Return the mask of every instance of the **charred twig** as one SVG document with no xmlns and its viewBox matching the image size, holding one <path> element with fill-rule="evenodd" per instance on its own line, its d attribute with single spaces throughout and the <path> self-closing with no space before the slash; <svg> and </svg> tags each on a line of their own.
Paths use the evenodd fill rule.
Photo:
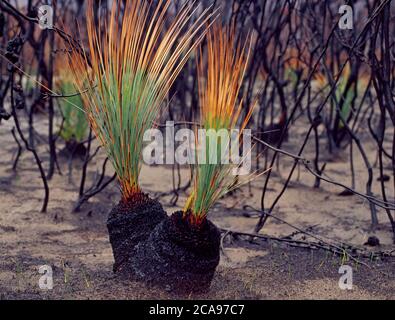
<svg viewBox="0 0 395 320">
<path fill-rule="evenodd" d="M 14 83 L 13 76 L 12 75 L 11 86 L 11 98 L 12 114 L 15 122 L 15 126 L 19 135 L 21 139 L 24 143 L 25 144 L 25 148 L 33 154 L 43 182 L 45 193 L 43 203 L 41 210 L 41 212 L 46 212 L 49 199 L 49 188 L 46 176 L 40 159 L 36 150 L 30 146 L 23 133 L 20 126 L 19 119 L 17 114 L 15 105 L 14 100 L 14 95 L 13 90 L 14 92 L 13 86 L 14 88 L 13 81 Z"/>
<path fill-rule="evenodd" d="M 12 170 L 15 171 L 16 171 L 16 166 L 17 168 L 18 161 L 22 152 L 22 147 L 15 133 L 15 127 L 13 127 L 11 131 L 12 135 L 14 138 L 15 142 L 16 142 L 18 147 L 16 155 L 13 163 Z"/>
</svg>

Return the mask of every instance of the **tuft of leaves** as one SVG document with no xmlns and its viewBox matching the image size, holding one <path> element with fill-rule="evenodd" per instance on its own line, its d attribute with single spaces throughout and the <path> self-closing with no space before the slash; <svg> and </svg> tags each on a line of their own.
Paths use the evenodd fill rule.
<svg viewBox="0 0 395 320">
<path fill-rule="evenodd" d="M 247 39 L 244 44 L 235 41 L 235 33 L 234 28 L 225 28 L 217 24 L 208 32 L 207 51 L 207 68 L 204 67 L 203 56 L 200 60 L 199 71 L 200 120 L 203 129 L 218 132 L 223 129 L 229 131 L 236 128 L 241 116 L 243 101 L 238 98 L 246 70 L 250 49 Z M 206 157 L 210 157 L 210 152 L 217 151 L 217 163 L 211 163 L 208 158 L 204 163 L 198 161 L 194 168 L 193 190 L 184 208 L 184 215 L 188 217 L 193 224 L 198 225 L 206 218 L 209 210 L 216 201 L 231 190 L 238 187 L 247 181 L 237 181 L 232 171 L 237 168 L 237 164 L 227 163 L 221 163 L 222 154 L 228 155 L 231 148 L 229 140 L 225 150 L 213 150 L 213 144 L 208 136 L 201 138 L 197 134 L 196 145 L 206 147 Z M 251 116 L 255 102 L 241 121 L 238 139 L 242 138 L 242 131 L 246 126 Z M 216 146 L 221 147 L 219 135 Z"/>
<path fill-rule="evenodd" d="M 85 51 L 81 54 L 75 47 L 70 54 L 70 68 L 74 75 L 74 83 L 82 95 L 87 116 L 94 132 L 107 152 L 119 179 L 124 200 L 131 198 L 133 194 L 141 192 L 138 180 L 141 167 L 141 156 L 144 132 L 152 126 L 167 95 L 170 88 L 194 49 L 206 34 L 210 17 L 209 8 L 197 16 L 197 9 L 193 1 L 187 1 L 167 27 L 165 16 L 171 6 L 172 0 L 158 0 L 155 8 L 152 1 L 140 0 L 122 2 L 114 0 L 109 18 L 96 25 L 93 8 L 93 0 L 89 0 L 87 6 L 87 25 L 90 59 Z"/>
<path fill-rule="evenodd" d="M 60 76 L 57 82 L 57 86 L 62 94 L 66 97 L 59 99 L 59 103 L 62 115 L 64 119 L 59 135 L 67 142 L 68 141 L 74 140 L 77 142 L 82 142 L 86 138 L 89 125 L 84 112 L 83 108 L 83 104 L 81 96 L 73 94 L 75 90 L 72 80 L 63 71 Z"/>
<path fill-rule="evenodd" d="M 348 118 L 352 111 L 352 103 L 356 97 L 356 88 L 358 92 L 364 92 L 368 86 L 369 81 L 366 75 L 362 74 L 360 78 L 355 82 L 351 84 L 347 91 L 347 85 L 349 81 L 351 72 L 350 64 L 347 64 L 343 72 L 340 76 L 339 80 L 336 86 L 334 93 L 334 97 L 332 97 L 334 103 L 340 103 L 342 100 L 342 106 L 340 110 L 341 118 L 339 124 L 340 128 L 344 127 L 343 119 L 348 119 Z M 312 83 L 313 87 L 319 90 L 323 96 L 328 93 L 331 85 L 331 83 L 325 75 L 321 73 L 315 73 L 315 79 Z M 332 79 L 336 77 L 331 75 Z M 335 70 L 339 69 L 337 66 Z"/>
</svg>

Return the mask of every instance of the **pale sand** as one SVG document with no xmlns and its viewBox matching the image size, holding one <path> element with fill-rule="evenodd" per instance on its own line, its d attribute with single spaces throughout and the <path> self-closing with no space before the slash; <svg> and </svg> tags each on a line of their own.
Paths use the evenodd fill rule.
<svg viewBox="0 0 395 320">
<path fill-rule="evenodd" d="M 11 121 L 0 125 L 0 298 L 18 299 L 23 298 L 71 298 L 82 299 L 89 298 L 106 299 L 171 298 L 169 294 L 157 289 L 150 289 L 138 283 L 130 283 L 119 280 L 112 273 L 112 255 L 105 225 L 108 210 L 120 199 L 117 187 L 115 183 L 83 206 L 80 213 L 70 213 L 78 195 L 79 163 L 74 169 L 73 184 L 67 183 L 67 163 L 61 161 L 63 176 L 56 174 L 50 182 L 51 191 L 48 213 L 40 213 L 43 193 L 42 184 L 31 153 L 24 151 L 15 174 L 11 168 L 16 146 L 10 133 Z M 395 298 L 395 260 L 367 262 L 373 266 L 393 276 L 388 277 L 372 269 L 360 266 L 354 272 L 354 289 L 349 291 L 340 290 L 338 286 L 340 258 L 324 252 L 288 248 L 258 241 L 256 245 L 236 240 L 231 243 L 225 241 L 225 252 L 209 293 L 199 297 L 203 298 L 310 299 L 356 299 Z M 299 182 L 295 178 L 273 213 L 286 221 L 303 229 L 310 227 L 314 234 L 362 247 L 370 234 L 370 214 L 367 202 L 357 197 L 341 197 L 337 194 L 343 190 L 323 182 L 320 189 L 312 189 L 314 179 L 302 169 Z M 256 217 L 247 218 L 243 216 L 242 205 L 250 205 L 260 208 L 260 190 L 264 176 L 252 183 L 251 195 L 247 186 L 222 200 L 211 212 L 211 218 L 218 226 L 235 230 L 251 232 L 256 222 Z M 144 190 L 152 195 L 169 190 L 172 184 L 171 166 L 144 167 L 141 176 L 141 184 Z M 326 174 L 349 185 L 347 152 L 327 165 Z M 375 233 L 382 245 L 377 250 L 393 250 L 390 226 L 383 210 L 378 210 L 380 224 Z M 55 289 L 47 292 L 38 289 L 38 266 L 48 264 L 54 267 Z M 282 156 L 281 176 L 277 173 L 269 185 L 270 189 L 265 204 L 269 205 L 281 188 L 291 163 Z M 289 235 L 295 230 L 270 218 L 261 233 L 279 237 Z M 367 176 L 359 155 L 356 159 L 357 189 L 363 191 Z M 168 205 L 171 196 L 160 198 L 169 214 L 182 207 L 185 202 L 186 194 L 181 191 L 177 206 Z M 303 128 L 295 128 L 295 133 L 283 148 L 295 152 L 294 144 L 302 136 Z M 100 170 L 104 155 L 102 151 L 90 168 L 89 186 L 96 169 Z M 45 121 L 37 115 L 38 126 L 43 133 Z M 313 157 L 313 144 L 307 146 L 306 157 Z M 181 170 L 184 185 L 189 173 L 188 168 Z M 40 145 L 39 149 L 45 166 L 48 158 Z M 375 181 L 374 192 L 379 194 L 379 184 Z M 393 195 L 391 176 L 388 194 Z M 370 161 L 374 161 L 376 154 L 369 152 Z M 112 174 L 110 166 L 107 176 Z"/>
</svg>

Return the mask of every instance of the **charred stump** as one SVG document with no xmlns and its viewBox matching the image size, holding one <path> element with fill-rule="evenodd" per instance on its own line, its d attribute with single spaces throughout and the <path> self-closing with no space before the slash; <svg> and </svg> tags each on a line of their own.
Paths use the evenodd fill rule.
<svg viewBox="0 0 395 320">
<path fill-rule="evenodd" d="M 208 292 L 211 282 L 220 259 L 220 232 L 214 224 L 206 219 L 198 226 L 192 225 L 189 220 L 184 218 L 182 212 L 176 212 L 170 217 L 162 221 L 153 231 L 147 241 L 141 242 L 136 246 L 135 257 L 128 262 L 136 278 L 149 284 L 161 287 L 168 291 L 184 294 Z"/>
<path fill-rule="evenodd" d="M 168 216 L 159 202 L 150 198 L 147 194 L 140 193 L 127 201 L 121 200 L 110 212 L 107 222 L 107 226 L 109 234 L 109 238 L 112 248 L 115 262 L 113 268 L 114 272 L 122 273 L 125 270 L 124 265 L 128 262 L 129 258 L 134 256 L 134 249 L 137 244 L 147 239 L 154 228 L 163 220 Z"/>
</svg>

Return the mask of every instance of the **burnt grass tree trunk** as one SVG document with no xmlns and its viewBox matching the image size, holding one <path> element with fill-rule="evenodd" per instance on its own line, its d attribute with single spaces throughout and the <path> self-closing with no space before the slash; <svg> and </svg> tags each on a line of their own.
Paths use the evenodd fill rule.
<svg viewBox="0 0 395 320">
<path fill-rule="evenodd" d="M 87 152 L 87 148 L 85 147 L 84 143 L 82 143 L 73 138 L 65 142 L 64 148 L 60 149 L 59 155 L 68 158 L 78 158 L 82 160 L 84 160 L 86 156 Z"/>
<path fill-rule="evenodd" d="M 114 261 L 113 271 L 121 274 L 125 273 L 128 274 L 129 269 L 124 266 L 129 263 L 129 260 L 134 258 L 134 247 L 142 241 L 146 241 L 153 229 L 163 220 L 168 216 L 159 202 L 150 198 L 147 194 L 139 193 L 126 201 L 122 200 L 110 211 L 107 222 L 107 226 L 109 234 L 109 238 L 112 248 L 114 257 Z"/>
<path fill-rule="evenodd" d="M 144 281 L 149 285 L 157 286 L 168 291 L 179 294 L 200 293 L 206 292 L 210 289 L 211 282 L 220 259 L 220 231 L 213 223 L 205 219 L 199 227 L 191 224 L 188 219 L 184 219 L 182 211 L 178 211 L 168 218 L 159 223 L 153 231 L 147 241 L 141 242 L 136 246 L 134 258 L 129 260 L 128 268 L 131 268 L 130 272 L 136 279 Z"/>
</svg>

